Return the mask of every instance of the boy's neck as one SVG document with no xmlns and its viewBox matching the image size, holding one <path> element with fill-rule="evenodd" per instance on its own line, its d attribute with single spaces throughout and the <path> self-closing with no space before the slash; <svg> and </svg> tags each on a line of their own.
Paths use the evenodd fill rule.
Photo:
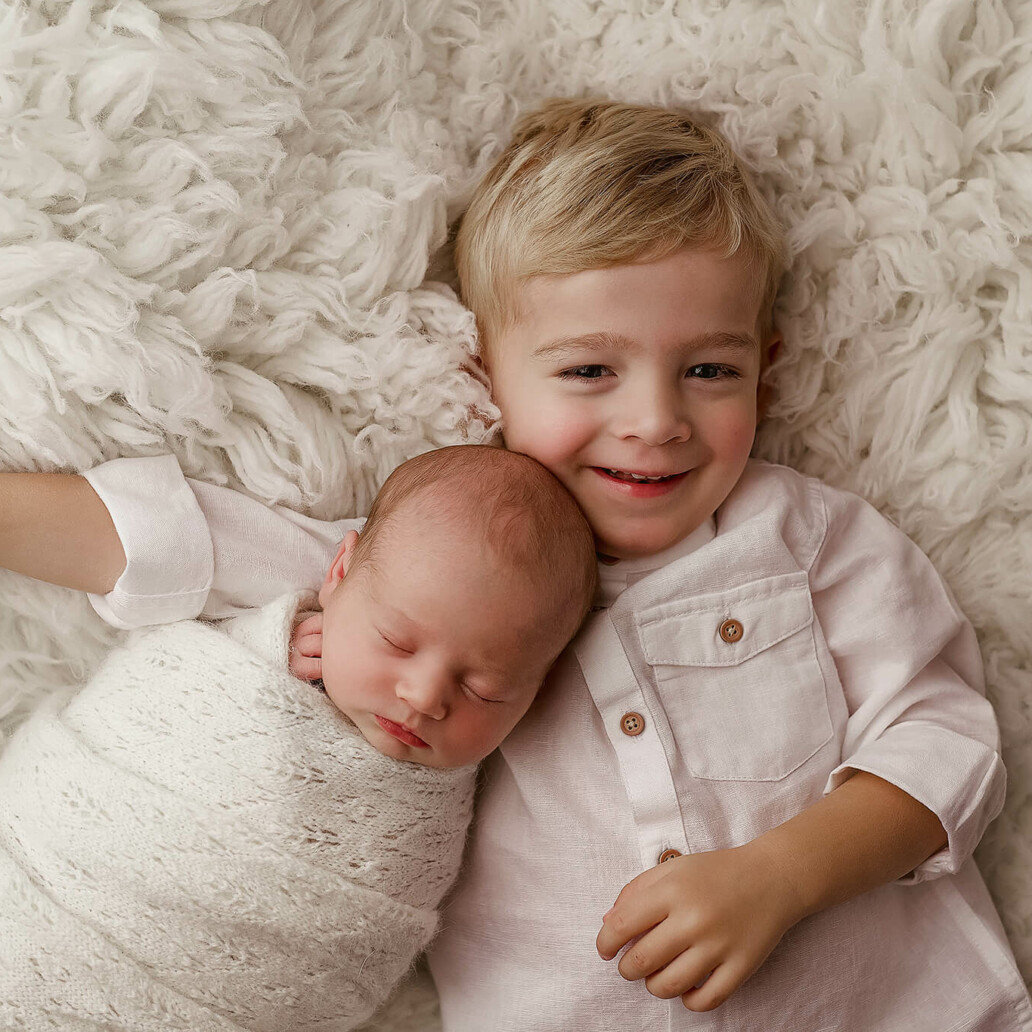
<svg viewBox="0 0 1032 1032">
<path fill-rule="evenodd" d="M 652 555 L 616 560 L 609 556 L 599 555 L 601 567 L 598 593 L 595 603 L 604 607 L 610 605 L 622 591 L 659 569 L 687 555 L 711 541 L 715 535 L 715 520 L 711 517 L 700 526 L 670 547 Z"/>
<path fill-rule="evenodd" d="M 615 557 L 596 550 L 596 556 L 601 564 L 608 567 L 621 563 L 637 568 L 655 568 L 692 551 L 711 540 L 715 534 L 715 519 L 711 516 L 699 526 L 672 544 L 657 552 L 633 557 Z"/>
</svg>

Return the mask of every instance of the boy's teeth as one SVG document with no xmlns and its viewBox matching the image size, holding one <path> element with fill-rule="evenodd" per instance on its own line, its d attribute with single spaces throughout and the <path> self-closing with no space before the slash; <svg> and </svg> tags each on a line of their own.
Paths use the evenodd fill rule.
<svg viewBox="0 0 1032 1032">
<path fill-rule="evenodd" d="M 649 477 L 632 473 L 627 473 L 620 471 L 607 468 L 606 472 L 610 475 L 618 479 L 627 480 L 632 480 L 638 482 L 657 482 L 668 478 L 664 476 Z"/>
</svg>

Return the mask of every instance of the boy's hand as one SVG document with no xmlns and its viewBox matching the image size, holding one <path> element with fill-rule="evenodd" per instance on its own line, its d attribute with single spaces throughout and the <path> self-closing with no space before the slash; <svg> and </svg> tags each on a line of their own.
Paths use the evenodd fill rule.
<svg viewBox="0 0 1032 1032">
<path fill-rule="evenodd" d="M 722 1004 L 762 963 L 782 937 L 805 913 L 795 888 L 780 873 L 772 855 L 751 843 L 741 847 L 676 857 L 641 874 L 624 887 L 612 909 L 605 916 L 595 946 L 604 960 L 612 959 L 620 949 L 637 938 L 618 963 L 619 973 L 627 980 L 645 979 L 647 991 L 663 1000 L 680 996 L 686 1009 L 705 1012 Z"/>
<path fill-rule="evenodd" d="M 289 650 L 289 672 L 301 680 L 311 681 L 322 678 L 322 636 L 323 614 L 318 612 L 305 615 L 295 626 Z"/>
</svg>

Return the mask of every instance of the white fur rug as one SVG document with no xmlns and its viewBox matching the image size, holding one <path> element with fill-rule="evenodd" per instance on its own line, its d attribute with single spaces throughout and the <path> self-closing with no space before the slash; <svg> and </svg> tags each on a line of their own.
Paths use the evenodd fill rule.
<svg viewBox="0 0 1032 1032">
<path fill-rule="evenodd" d="M 484 437 L 495 415 L 483 389 L 461 371 L 474 339 L 471 320 L 448 287 L 447 228 L 504 142 L 516 111 L 549 95 L 585 93 L 684 106 L 719 125 L 761 176 L 787 226 L 795 263 L 780 306 L 786 342 L 775 376 L 780 395 L 757 452 L 858 491 L 900 523 L 936 561 L 979 631 L 1011 776 L 1007 807 L 978 853 L 1026 977 L 1032 977 L 1032 268 L 1032 4 L 1022 0 L 217 0 L 5 0 L 0 1 L 0 468 L 78 470 L 116 456 L 174 451 L 189 474 L 324 516 L 359 514 L 395 463 L 428 447 Z M 0 715 L 8 731 L 40 697 L 89 670 L 113 638 L 80 597 L 8 574 L 0 578 Z M 432 997 L 402 1003 L 381 1028 L 433 1028 Z"/>
</svg>

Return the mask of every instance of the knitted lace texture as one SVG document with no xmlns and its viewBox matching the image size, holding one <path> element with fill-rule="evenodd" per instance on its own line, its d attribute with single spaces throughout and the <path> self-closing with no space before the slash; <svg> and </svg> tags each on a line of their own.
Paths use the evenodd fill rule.
<svg viewBox="0 0 1032 1032">
<path fill-rule="evenodd" d="M 371 747 L 323 694 L 287 673 L 286 646 L 300 596 L 290 596 L 217 628 L 193 621 L 135 633 L 71 701 L 52 700 L 19 730 L 0 759 L 0 1028 L 156 1032 L 243 1029 L 267 1032 L 352 1029 L 371 1014 L 433 935 L 439 901 L 457 873 L 471 809 L 474 768 L 440 771 L 385 757 Z"/>
</svg>

